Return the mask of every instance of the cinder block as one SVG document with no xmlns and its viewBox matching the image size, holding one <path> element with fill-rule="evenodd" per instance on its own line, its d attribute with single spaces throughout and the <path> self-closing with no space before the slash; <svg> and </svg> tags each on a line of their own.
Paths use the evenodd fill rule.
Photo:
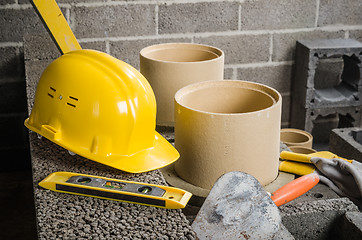
<svg viewBox="0 0 362 240">
<path fill-rule="evenodd" d="M 285 94 L 283 95 L 282 96 L 282 111 L 281 122 L 285 123 L 290 121 L 290 98 L 291 98 L 289 94 Z"/>
<path fill-rule="evenodd" d="M 61 54 L 55 43 L 47 32 L 43 32 L 45 33 L 39 33 L 25 34 L 24 37 L 24 59 L 27 60 L 38 60 L 55 59 L 62 55 Z"/>
<path fill-rule="evenodd" d="M 241 3 L 241 30 L 261 30 L 282 29 L 309 28 L 314 27 L 315 12 L 316 6 L 316 1 L 313 0 L 299 1 L 275 0 L 271 5 L 265 1 L 253 1 L 249 0 Z"/>
<path fill-rule="evenodd" d="M 237 75 L 238 79 L 256 82 L 264 84 L 274 88 L 281 93 L 291 92 L 291 80 L 290 82 L 292 71 L 292 65 L 280 65 L 278 66 L 263 67 L 247 68 L 238 68 Z"/>
<path fill-rule="evenodd" d="M 334 32 L 317 30 L 315 31 L 310 31 L 306 32 L 304 31 L 300 32 L 286 33 L 277 33 L 273 34 L 273 53 L 272 57 L 273 61 L 287 61 L 294 60 L 295 55 L 295 51 L 296 41 L 304 39 L 304 40 L 325 39 L 340 38 L 344 38 L 345 32 L 341 31 Z"/>
<path fill-rule="evenodd" d="M 164 4 L 159 6 L 158 21 L 158 29 L 160 34 L 172 33 L 199 32 L 231 31 L 238 30 L 238 14 L 239 4 L 235 2 L 230 2 L 224 1 L 222 2 L 213 2 L 191 3 L 169 4 Z"/>
<path fill-rule="evenodd" d="M 0 0 L 0 5 L 12 4 L 15 3 L 15 0 Z"/>
<path fill-rule="evenodd" d="M 97 50 L 102 52 L 106 52 L 107 48 L 106 50 L 106 42 L 104 41 L 96 41 L 92 42 L 80 42 L 81 47 L 84 49 L 90 49 Z"/>
<path fill-rule="evenodd" d="M 291 115 L 291 126 L 295 128 L 304 129 L 313 135 L 315 143 L 328 143 L 328 139 L 331 132 L 333 128 L 340 127 L 352 127 L 350 126 L 360 127 L 362 123 L 361 118 L 361 106 L 355 107 L 352 106 L 346 107 L 321 108 L 317 109 L 306 108 L 300 105 L 293 104 Z"/>
<path fill-rule="evenodd" d="M 1 83 L 2 79 L 10 77 L 14 78 L 19 77 L 18 70 L 18 65 L 20 62 L 19 57 L 17 54 L 17 48 L 15 47 L 3 47 L 5 48 L 0 48 L 0 81 Z"/>
<path fill-rule="evenodd" d="M 225 67 L 224 70 L 224 79 L 230 80 L 234 80 L 234 69 L 232 68 Z"/>
<path fill-rule="evenodd" d="M 26 88 L 27 94 L 28 112 L 30 115 L 30 111 L 32 108 L 34 101 L 36 87 L 41 75 L 45 69 L 53 60 L 54 59 L 48 59 L 44 60 L 33 60 L 25 61 L 26 77 Z"/>
<path fill-rule="evenodd" d="M 74 7 L 71 11 L 71 19 L 74 14 L 75 23 L 74 21 L 74 31 L 77 38 L 108 37 L 131 36 L 153 35 L 156 33 L 155 16 L 155 5 L 151 4 L 140 4 L 134 5 L 128 4 L 130 5 L 121 5 L 101 6 L 103 7 L 95 6 L 86 7 L 84 6 Z"/>
<path fill-rule="evenodd" d="M 361 1 L 359 0 L 339 1 L 341 0 L 320 0 L 318 22 L 318 26 L 335 25 L 339 24 L 348 25 L 360 25 L 362 21 L 362 14 L 361 16 L 362 8 Z"/>
<path fill-rule="evenodd" d="M 243 35 L 221 36 L 214 36 L 198 38 L 195 38 L 195 42 L 209 45 L 217 47 L 224 51 L 225 55 L 225 64 L 255 63 L 256 62 L 268 62 L 269 58 L 270 35 L 266 34 L 259 35 Z"/>
<path fill-rule="evenodd" d="M 22 42 L 24 33 L 31 32 L 39 32 L 46 31 L 42 24 L 39 18 L 36 14 L 34 8 L 28 8 L 26 9 L 0 9 L 0 23 L 2 34 L 0 34 L 0 42 Z"/>
<path fill-rule="evenodd" d="M 23 81 L 8 82 L 0 84 L 0 114 L 9 113 L 7 114 L 13 113 L 26 112 L 26 108 L 25 83 L 24 78 Z"/>
<path fill-rule="evenodd" d="M 171 38 L 167 39 L 155 39 L 139 40 L 111 41 L 110 44 L 110 54 L 115 57 L 125 62 L 126 62 L 137 69 L 139 69 L 139 54 L 141 50 L 145 47 L 153 45 L 162 43 L 175 42 L 191 42 L 191 39 L 185 38 L 176 38 L 174 39 Z"/>
<path fill-rule="evenodd" d="M 349 38 L 357 40 L 361 42 L 362 42 L 362 30 L 350 30 L 349 33 Z"/>
<path fill-rule="evenodd" d="M 361 68 L 360 62 L 361 64 L 362 55 L 360 54 L 362 50 L 362 43 L 352 39 L 322 39 L 318 40 L 302 40 L 297 42 L 296 47 L 296 61 L 297 65 L 296 72 L 297 77 L 296 81 L 300 87 L 314 88 L 314 82 L 315 72 L 321 59 L 336 58 L 351 59 L 347 64 L 353 64 L 354 61 L 357 67 Z M 300 73 L 306 72 L 305 69 L 307 69 L 307 74 L 303 74 L 303 76 L 299 77 Z M 350 79 L 345 79 L 346 82 Z M 362 83 L 359 83 L 360 86 Z"/>
<path fill-rule="evenodd" d="M 301 128 L 312 133 L 315 123 L 319 123 L 317 118 L 324 118 L 330 115 L 338 116 L 338 123 L 336 127 L 349 127 L 361 125 L 361 114 L 360 109 L 362 105 L 362 66 L 361 62 L 362 58 L 362 43 L 352 39 L 325 39 L 323 40 L 306 40 L 297 42 L 296 51 L 296 65 L 292 89 L 293 99 L 291 121 L 293 127 Z M 334 126 L 332 122 L 331 124 L 323 124 L 323 127 L 328 129 L 328 133 Z M 314 133 L 320 136 L 324 135 L 316 132 Z M 323 140 L 328 139 L 329 133 Z"/>
<path fill-rule="evenodd" d="M 362 239 L 362 213 L 360 212 L 346 212 L 344 216 L 342 225 L 341 229 L 344 234 L 342 239 L 345 240 L 357 240 Z"/>
<path fill-rule="evenodd" d="M 290 204 L 279 207 L 282 217 L 282 222 L 285 226 L 296 239 L 339 239 L 343 236 L 344 232 L 340 230 L 340 221 L 346 212 L 354 212 L 358 211 L 358 207 L 351 202 L 348 198 L 337 198 L 339 199 L 334 199 L 311 201 L 301 202 L 294 204 Z"/>
<path fill-rule="evenodd" d="M 358 127 L 353 128 L 343 128 L 333 129 L 330 136 L 329 146 L 329 150 L 334 153 L 340 156 L 349 159 L 353 159 L 362 162 L 362 128 Z"/>
</svg>

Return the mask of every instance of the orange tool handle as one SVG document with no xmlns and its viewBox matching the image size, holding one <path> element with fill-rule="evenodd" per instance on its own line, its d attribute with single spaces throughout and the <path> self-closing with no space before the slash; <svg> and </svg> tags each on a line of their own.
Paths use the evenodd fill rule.
<svg viewBox="0 0 362 240">
<path fill-rule="evenodd" d="M 291 201 L 307 192 L 315 186 L 319 182 L 319 178 L 318 174 L 314 173 L 311 173 L 298 178 L 280 188 L 273 193 L 271 194 L 271 198 L 277 206 L 280 206 Z"/>
</svg>

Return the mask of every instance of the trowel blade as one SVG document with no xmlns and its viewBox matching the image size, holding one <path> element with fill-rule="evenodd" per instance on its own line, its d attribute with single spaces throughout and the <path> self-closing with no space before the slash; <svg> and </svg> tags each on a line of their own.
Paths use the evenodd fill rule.
<svg viewBox="0 0 362 240">
<path fill-rule="evenodd" d="M 270 197 L 257 180 L 251 175 L 241 172 L 229 172 L 220 177 L 214 185 L 194 221 L 192 227 L 199 239 L 274 239 L 278 234 L 282 225 L 279 210 Z"/>
</svg>

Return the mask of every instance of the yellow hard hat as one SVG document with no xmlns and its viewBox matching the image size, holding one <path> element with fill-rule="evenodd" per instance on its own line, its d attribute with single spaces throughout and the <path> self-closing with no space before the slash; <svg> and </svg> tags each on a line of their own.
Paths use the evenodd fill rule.
<svg viewBox="0 0 362 240">
<path fill-rule="evenodd" d="M 26 127 L 74 153 L 106 165 L 125 171 L 135 173 L 148 171 L 163 167 L 179 159 L 179 153 L 168 141 L 155 131 L 156 121 L 156 100 L 151 87 L 142 74 L 128 64 L 106 54 L 95 50 L 77 50 L 66 53 L 51 63 L 44 71 L 39 81 L 36 92 L 34 105 L 29 118 L 25 120 Z"/>
</svg>

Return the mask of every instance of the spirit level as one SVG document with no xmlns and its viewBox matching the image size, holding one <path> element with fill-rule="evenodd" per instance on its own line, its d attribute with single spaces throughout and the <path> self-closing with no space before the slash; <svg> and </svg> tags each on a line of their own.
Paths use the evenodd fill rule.
<svg viewBox="0 0 362 240">
<path fill-rule="evenodd" d="M 192 194 L 181 189 L 166 186 L 127 181 L 89 175 L 67 172 L 54 172 L 39 183 L 41 187 L 54 191 L 99 198 L 111 200 L 121 201 L 163 208 L 174 209 L 184 208 L 191 197 Z"/>
</svg>

